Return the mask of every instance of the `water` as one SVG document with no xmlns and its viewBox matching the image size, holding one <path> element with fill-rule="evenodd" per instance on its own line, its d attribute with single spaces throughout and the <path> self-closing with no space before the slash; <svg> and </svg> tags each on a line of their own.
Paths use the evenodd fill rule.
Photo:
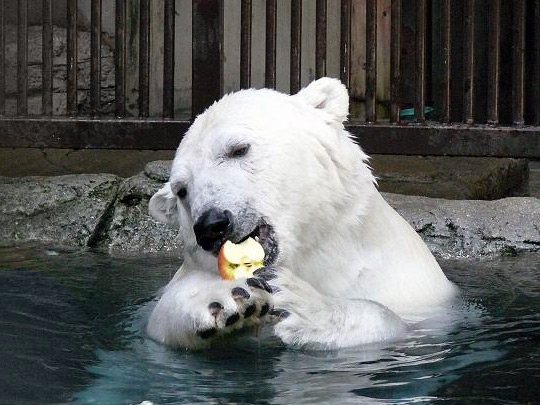
<svg viewBox="0 0 540 405">
<path fill-rule="evenodd" d="M 283 347 L 277 339 L 266 333 L 259 338 L 247 337 L 230 346 L 199 353 L 169 350 L 147 339 L 142 330 L 157 291 L 167 282 L 178 266 L 174 258 L 114 258 L 98 252 L 33 245 L 0 249 L 0 404 L 94 403 L 99 404 L 135 404 L 147 399 L 157 404 L 192 403 L 301 404 L 336 403 L 539 403 L 540 388 L 540 254 L 480 261 L 443 261 L 442 265 L 449 277 L 462 288 L 466 308 L 450 329 L 437 331 L 418 326 L 406 340 L 384 347 L 371 346 L 328 353 L 299 351 Z"/>
</svg>

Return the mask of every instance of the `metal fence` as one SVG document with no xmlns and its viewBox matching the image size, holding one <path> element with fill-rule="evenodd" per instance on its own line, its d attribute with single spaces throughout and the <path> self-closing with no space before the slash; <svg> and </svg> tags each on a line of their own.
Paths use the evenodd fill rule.
<svg viewBox="0 0 540 405">
<path fill-rule="evenodd" d="M 391 0 L 390 13 L 390 51 L 388 60 L 379 60 L 377 16 L 381 13 L 378 0 L 316 0 L 315 27 L 314 77 L 327 75 L 328 33 L 328 3 L 337 4 L 340 12 L 339 77 L 349 87 L 354 69 L 365 69 L 365 91 L 362 97 L 350 100 L 363 105 L 364 114 L 352 115 L 347 127 L 369 153 L 540 157 L 540 0 Z M 82 112 L 78 100 L 78 0 L 66 0 L 66 12 L 65 115 L 53 115 L 53 7 L 59 3 L 42 0 L 41 34 L 41 112 L 29 115 L 28 0 L 18 0 L 16 47 L 16 112 L 6 112 L 6 35 L 5 0 L 0 0 L 0 147 L 126 148 L 145 149 L 174 149 L 191 122 L 175 115 L 175 65 L 184 55 L 175 53 L 175 24 L 179 0 L 160 0 L 163 16 L 162 105 L 161 114 L 154 116 L 149 110 L 151 57 L 151 0 L 138 0 L 138 94 L 137 117 L 126 110 L 126 38 L 133 26 L 127 23 L 126 11 L 128 0 L 115 0 L 114 61 L 114 92 L 112 113 L 104 110 L 102 100 L 103 81 L 102 62 L 102 0 L 91 0 L 89 109 Z M 195 116 L 223 94 L 223 61 L 224 11 L 230 0 L 191 0 L 192 44 L 191 117 Z M 281 0 L 281 6 L 290 7 L 289 91 L 295 94 L 302 84 L 302 10 L 308 0 Z M 278 0 L 267 0 L 264 4 L 265 27 L 264 54 L 264 85 L 270 88 L 276 88 L 276 52 L 281 45 L 277 40 Z M 240 0 L 240 88 L 250 87 L 252 76 L 252 0 Z M 382 79 L 377 66 L 381 63 L 390 63 L 388 100 L 377 99 L 377 82 Z M 353 7 L 365 7 L 365 38 L 352 37 Z M 365 66 L 351 66 L 351 44 L 365 40 Z"/>
</svg>

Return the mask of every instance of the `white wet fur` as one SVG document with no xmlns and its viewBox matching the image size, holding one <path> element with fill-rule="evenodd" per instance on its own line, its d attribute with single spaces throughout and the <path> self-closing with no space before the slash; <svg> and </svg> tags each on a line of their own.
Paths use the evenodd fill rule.
<svg viewBox="0 0 540 405">
<path fill-rule="evenodd" d="M 242 305 L 231 298 L 231 287 L 238 286 L 248 289 L 245 280 L 225 281 L 218 276 L 215 257 L 196 245 L 193 222 L 208 208 L 228 209 L 247 235 L 260 215 L 274 227 L 280 251 L 277 263 L 278 277 L 270 282 L 280 290 L 272 296 L 263 291 L 250 289 L 251 301 L 259 307 L 267 302 L 292 314 L 274 325 L 275 334 L 286 344 L 319 349 L 333 349 L 400 338 L 404 334 L 407 320 L 417 321 L 434 308 L 449 305 L 458 290 L 445 276 L 425 244 L 412 228 L 382 197 L 367 162 L 369 157 L 353 141 L 343 125 L 348 113 L 348 95 L 345 86 L 335 79 L 320 78 L 293 96 L 266 89 L 258 90 L 250 89 L 227 95 L 199 115 L 179 146 L 172 167 L 170 181 L 150 200 L 150 212 L 158 220 L 178 227 L 185 247 L 183 265 L 168 285 L 150 318 L 147 330 L 152 338 L 171 346 L 196 348 L 208 346 L 212 339 L 201 339 L 195 332 L 210 327 L 218 327 L 218 336 L 261 322 L 256 317 L 248 322 L 242 319 L 232 327 L 225 327 L 224 319 Z M 241 145 L 249 145 L 248 154 L 240 158 L 228 158 L 227 151 Z M 209 312 L 208 304 L 214 301 L 221 302 L 225 308 L 216 320 Z M 175 195 L 182 186 L 188 189 L 187 197 L 181 200 Z"/>
</svg>

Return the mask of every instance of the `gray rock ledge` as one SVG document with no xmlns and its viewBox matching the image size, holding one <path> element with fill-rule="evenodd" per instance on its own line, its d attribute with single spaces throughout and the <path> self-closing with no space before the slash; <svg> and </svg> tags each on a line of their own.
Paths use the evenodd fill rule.
<svg viewBox="0 0 540 405">
<path fill-rule="evenodd" d="M 451 200 L 383 193 L 385 198 L 414 228 L 421 236 L 435 255 L 446 258 L 461 257 L 473 257 L 498 254 L 511 255 L 521 252 L 533 252 L 540 251 L 540 199 L 531 197 L 511 197 L 493 201 L 467 200 Z"/>
<path fill-rule="evenodd" d="M 163 253 L 180 252 L 180 243 L 177 238 L 177 231 L 154 221 L 148 214 L 148 202 L 151 195 L 161 187 L 162 183 L 153 180 L 141 174 L 125 179 L 109 174 L 85 174 L 48 177 L 30 177 L 16 178 L 0 177 L 0 245 L 7 245 L 35 241 L 73 246 L 85 246 L 107 250 L 117 253 Z"/>
<path fill-rule="evenodd" d="M 180 253 L 181 242 L 177 237 L 177 231 L 155 221 L 148 215 L 148 202 L 151 195 L 161 187 L 168 177 L 169 160 L 149 163 L 144 171 L 135 176 L 125 179 L 109 174 L 94 174 L 47 177 L 0 178 L 0 245 L 7 245 L 34 241 L 77 246 L 88 246 L 107 250 L 112 253 L 163 254 Z M 540 251 L 540 199 L 529 197 L 514 197 L 491 201 L 467 200 L 450 200 L 384 193 L 384 196 L 395 209 L 410 222 L 437 256 L 446 258 L 473 257 Z"/>
</svg>

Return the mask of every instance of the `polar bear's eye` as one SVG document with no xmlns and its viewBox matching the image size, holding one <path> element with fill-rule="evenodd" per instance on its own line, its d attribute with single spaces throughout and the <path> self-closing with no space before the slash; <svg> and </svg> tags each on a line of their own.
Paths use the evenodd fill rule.
<svg viewBox="0 0 540 405">
<path fill-rule="evenodd" d="M 226 155 L 230 158 L 237 158 L 245 156 L 249 150 L 250 146 L 248 145 L 240 145 L 232 148 Z"/>
<path fill-rule="evenodd" d="M 179 189 L 177 193 L 177 196 L 181 199 L 185 198 L 187 195 L 187 189 L 184 187 L 183 187 Z"/>
</svg>

